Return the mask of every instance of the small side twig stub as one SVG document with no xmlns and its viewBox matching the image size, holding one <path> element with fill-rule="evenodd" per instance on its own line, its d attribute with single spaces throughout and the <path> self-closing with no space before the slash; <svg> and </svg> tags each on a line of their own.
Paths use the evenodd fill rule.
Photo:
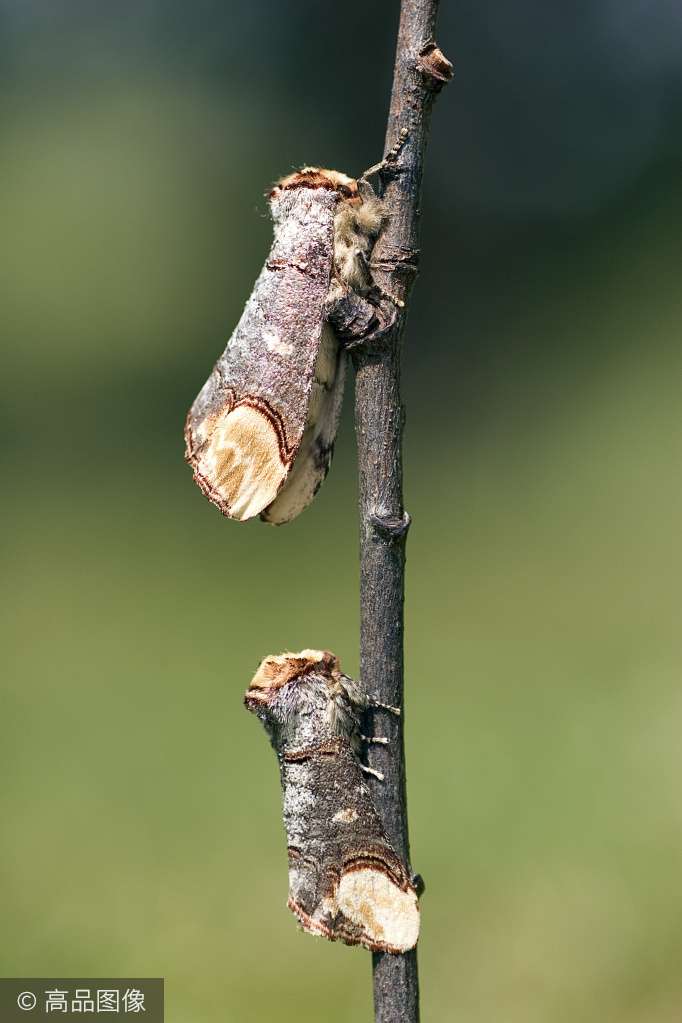
<svg viewBox="0 0 682 1023">
<path fill-rule="evenodd" d="M 454 71 L 452 63 L 447 59 L 435 42 L 431 42 L 421 49 L 417 63 L 417 68 L 425 78 L 432 89 L 438 91 L 452 78 Z"/>
</svg>

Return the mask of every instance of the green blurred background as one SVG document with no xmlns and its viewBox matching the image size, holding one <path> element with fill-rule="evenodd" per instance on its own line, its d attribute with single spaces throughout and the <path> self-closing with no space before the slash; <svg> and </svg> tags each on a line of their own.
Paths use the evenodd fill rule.
<svg viewBox="0 0 682 1023">
<path fill-rule="evenodd" d="M 3 975 L 164 975 L 169 1023 L 360 1021 L 372 1016 L 368 954 L 301 935 L 286 908 L 286 869 L 276 762 L 257 721 L 242 710 L 242 691 L 263 654 L 313 645 L 336 650 L 351 675 L 358 666 L 356 483 L 349 399 L 332 472 L 313 507 L 286 528 L 230 524 L 202 498 L 183 463 L 182 418 L 234 325 L 271 241 L 263 190 L 273 178 L 306 161 L 357 172 L 380 157 L 397 19 L 394 1 L 347 8 L 294 2 L 0 0 L 0 61 L 3 572 L 0 962 Z M 682 77 L 680 8 L 667 2 L 491 3 L 444 3 L 438 40 L 456 65 L 456 78 L 436 106 L 423 201 L 423 259 L 405 346 L 406 502 L 414 521 L 408 549 L 407 650 L 407 746 L 413 863 L 427 880 L 421 947 L 423 1019 L 440 1023 L 672 1023 L 682 1018 L 681 590 L 679 377 Z"/>
</svg>

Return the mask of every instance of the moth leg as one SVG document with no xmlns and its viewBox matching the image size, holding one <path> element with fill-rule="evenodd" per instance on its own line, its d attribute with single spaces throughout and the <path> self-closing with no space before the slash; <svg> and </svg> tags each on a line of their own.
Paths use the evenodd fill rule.
<svg viewBox="0 0 682 1023">
<path fill-rule="evenodd" d="M 364 709 L 367 702 L 365 691 L 361 683 L 354 680 L 345 674 L 341 674 L 340 679 L 346 696 L 350 701 L 354 707 Z"/>
<path fill-rule="evenodd" d="M 360 767 L 363 772 L 372 776 L 376 778 L 380 781 L 384 781 L 384 774 L 370 767 L 360 763 Z"/>
<path fill-rule="evenodd" d="M 362 734 L 360 737 L 362 741 L 368 744 L 382 744 L 386 745 L 389 744 L 389 739 L 385 737 L 369 737 Z"/>
<path fill-rule="evenodd" d="M 396 716 L 401 716 L 401 709 L 397 707 L 385 704 L 372 698 L 368 698 L 368 706 L 371 708 L 375 708 L 382 709 Z"/>
<path fill-rule="evenodd" d="M 404 302 L 383 289 L 373 279 L 370 262 L 363 251 L 358 251 L 356 257 L 362 268 L 368 281 L 371 283 L 371 291 L 382 299 L 392 303 L 393 307 L 404 308 Z"/>
<path fill-rule="evenodd" d="M 327 319 L 340 342 L 348 349 L 364 345 L 379 343 L 392 329 L 397 317 L 397 304 L 375 288 L 378 298 L 365 297 L 350 289 L 327 309 Z"/>
</svg>

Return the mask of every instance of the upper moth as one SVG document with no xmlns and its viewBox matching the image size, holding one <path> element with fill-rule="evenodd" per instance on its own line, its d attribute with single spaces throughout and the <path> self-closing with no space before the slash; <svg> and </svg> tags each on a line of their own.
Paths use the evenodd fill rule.
<svg viewBox="0 0 682 1023">
<path fill-rule="evenodd" d="M 202 491 L 225 515 L 241 521 L 259 515 L 265 521 L 278 525 L 294 518 L 310 503 L 328 472 L 341 408 L 346 367 L 345 343 L 379 336 L 391 321 L 393 311 L 387 296 L 373 285 L 368 267 L 371 250 L 385 218 L 384 208 L 364 176 L 357 180 L 334 170 L 306 167 L 280 180 L 268 195 L 274 230 L 273 245 L 231 339 L 188 413 L 185 430 L 186 458 Z M 382 169 L 395 151 L 371 171 Z"/>
</svg>

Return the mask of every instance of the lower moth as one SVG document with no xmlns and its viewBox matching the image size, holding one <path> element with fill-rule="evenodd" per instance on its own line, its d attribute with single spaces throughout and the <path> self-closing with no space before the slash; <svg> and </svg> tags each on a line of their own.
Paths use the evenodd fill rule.
<svg viewBox="0 0 682 1023">
<path fill-rule="evenodd" d="M 366 178 L 394 162 L 402 138 L 382 162 L 357 180 L 337 171 L 308 166 L 280 180 L 268 195 L 274 230 L 274 243 L 232 336 L 188 413 L 185 429 L 186 458 L 203 493 L 228 517 L 242 521 L 258 515 L 266 522 L 279 525 L 296 517 L 313 499 L 329 470 L 340 414 L 346 368 L 346 345 L 382 336 L 396 317 L 390 298 L 374 286 L 369 269 L 370 251 L 385 219 L 385 209 Z"/>
<path fill-rule="evenodd" d="M 416 881 L 389 841 L 373 803 L 365 775 L 372 772 L 361 762 L 362 743 L 368 741 L 361 733 L 361 716 L 368 706 L 384 706 L 369 699 L 360 685 L 341 672 L 338 659 L 329 651 L 306 650 L 267 657 L 259 667 L 245 695 L 245 706 L 263 722 L 279 761 L 283 796 L 283 815 L 287 836 L 289 867 L 289 907 L 307 932 L 377 951 L 403 953 L 414 947 L 418 941 L 420 919 Z"/>
</svg>

